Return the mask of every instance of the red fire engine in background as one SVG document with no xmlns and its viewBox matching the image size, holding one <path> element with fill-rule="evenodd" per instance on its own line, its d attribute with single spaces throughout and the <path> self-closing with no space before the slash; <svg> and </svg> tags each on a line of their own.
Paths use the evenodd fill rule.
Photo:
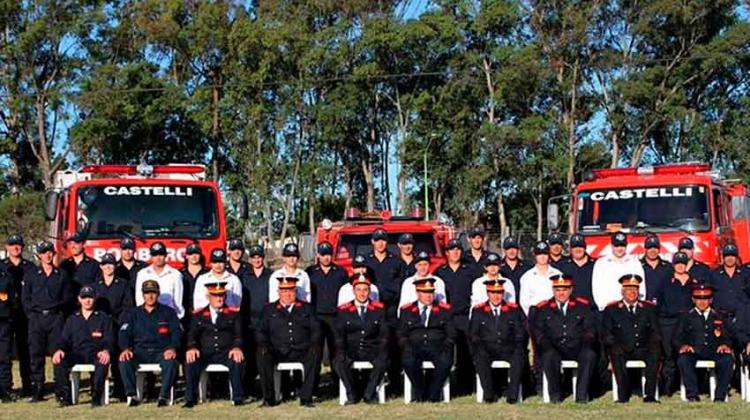
<svg viewBox="0 0 750 420">
<path fill-rule="evenodd" d="M 746 186 L 735 180 L 724 179 L 710 169 L 709 165 L 696 163 L 684 163 L 650 167 L 594 170 L 588 180 L 576 186 L 571 202 L 570 222 L 573 232 L 586 236 L 589 254 L 596 257 L 610 253 L 610 233 L 620 230 L 629 236 L 628 253 L 644 254 L 643 243 L 646 236 L 651 233 L 658 235 L 662 244 L 661 254 L 671 261 L 671 255 L 676 252 L 679 239 L 686 236 L 692 238 L 695 244 L 695 258 L 714 267 L 720 263 L 720 250 L 723 244 L 731 242 L 738 244 L 742 261 L 750 261 L 750 197 Z M 550 230 L 557 230 L 559 205 L 552 199 L 548 208 Z"/>
<path fill-rule="evenodd" d="M 56 249 L 61 257 L 66 256 L 65 240 L 78 231 L 85 232 L 87 239 L 85 250 L 86 254 L 97 259 L 109 251 L 119 256 L 119 243 L 124 237 L 132 238 L 136 244 L 136 258 L 145 261 L 149 260 L 149 246 L 158 240 L 164 243 L 168 250 L 167 261 L 175 266 L 181 265 L 185 257 L 185 249 L 191 242 L 198 242 L 206 255 L 215 247 L 223 247 L 226 242 L 226 225 L 221 195 L 216 183 L 205 179 L 205 166 L 176 164 L 153 166 L 142 164 L 137 166 L 121 165 L 96 165 L 86 166 L 76 171 L 68 170 L 55 173 L 54 187 L 46 196 L 46 214 L 51 223 L 51 236 L 55 238 Z"/>
<path fill-rule="evenodd" d="M 388 232 L 388 250 L 395 255 L 399 255 L 397 244 L 399 236 L 404 233 L 409 233 L 413 235 L 415 242 L 415 252 L 426 251 L 431 255 L 431 271 L 445 262 L 444 249 L 448 241 L 454 237 L 455 233 L 452 223 L 447 217 L 442 216 L 437 220 L 425 220 L 420 210 L 415 210 L 410 216 L 393 216 L 390 211 L 386 210 L 372 212 L 362 212 L 355 208 L 346 210 L 343 221 L 333 222 L 327 219 L 323 220 L 317 227 L 316 244 L 327 241 L 333 245 L 334 251 L 334 263 L 346 268 L 351 274 L 352 260 L 357 254 L 368 255 L 372 252 L 371 241 L 371 235 L 376 229 L 381 228 Z"/>
</svg>

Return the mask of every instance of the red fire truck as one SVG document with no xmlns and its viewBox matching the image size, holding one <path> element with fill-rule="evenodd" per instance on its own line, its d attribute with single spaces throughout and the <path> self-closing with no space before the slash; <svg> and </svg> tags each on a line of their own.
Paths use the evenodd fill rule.
<svg viewBox="0 0 750 420">
<path fill-rule="evenodd" d="M 87 255 L 97 259 L 109 251 L 119 256 L 119 242 L 127 236 L 135 241 L 137 258 L 144 261 L 149 259 L 149 246 L 156 241 L 164 242 L 168 250 L 167 260 L 174 266 L 179 266 L 184 261 L 186 245 L 196 241 L 207 255 L 213 247 L 223 247 L 226 242 L 226 227 L 221 194 L 216 183 L 205 179 L 205 166 L 176 164 L 153 166 L 142 164 L 137 166 L 121 165 L 96 165 L 86 166 L 76 171 L 71 170 L 61 171 L 55 174 L 54 187 L 46 196 L 46 214 L 51 223 L 51 233 L 55 240 L 58 253 L 62 258 L 67 254 L 63 241 L 77 231 L 85 232 L 87 236 L 85 248 Z"/>
<path fill-rule="evenodd" d="M 345 210 L 344 220 L 335 223 L 327 219 L 323 220 L 317 228 L 316 243 L 328 241 L 334 246 L 334 263 L 345 268 L 351 273 L 352 259 L 358 254 L 369 255 L 372 251 L 370 239 L 372 232 L 379 228 L 384 229 L 388 234 L 388 250 L 395 255 L 399 255 L 397 244 L 399 236 L 404 233 L 411 233 L 415 240 L 415 251 L 427 251 L 431 256 L 431 271 L 445 262 L 444 249 L 448 241 L 454 237 L 455 233 L 453 225 L 447 217 L 442 216 L 437 220 L 425 221 L 420 209 L 414 210 L 410 216 L 393 216 L 390 211 L 386 210 L 372 212 L 363 212 L 355 208 Z"/>
<path fill-rule="evenodd" d="M 571 202 L 570 222 L 573 232 L 585 235 L 588 245 L 588 252 L 595 257 L 610 252 L 610 232 L 621 231 L 629 236 L 628 252 L 635 254 L 644 254 L 643 241 L 649 233 L 657 234 L 661 240 L 663 256 L 671 260 L 671 255 L 676 252 L 679 239 L 686 236 L 692 238 L 695 244 L 695 257 L 713 267 L 719 263 L 721 246 L 727 242 L 737 242 L 742 261 L 750 261 L 750 196 L 746 187 L 737 181 L 723 179 L 706 164 L 694 163 L 684 163 L 650 167 L 606 169 L 594 170 L 588 180 L 576 186 Z M 548 208 L 550 230 L 558 230 L 557 215 L 559 205 L 552 200 Z"/>
</svg>

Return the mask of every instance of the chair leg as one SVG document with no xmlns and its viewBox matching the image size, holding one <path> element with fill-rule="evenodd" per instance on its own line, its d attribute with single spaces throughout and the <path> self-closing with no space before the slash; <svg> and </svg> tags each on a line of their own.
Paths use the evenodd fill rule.
<svg viewBox="0 0 750 420">
<path fill-rule="evenodd" d="M 577 397 L 577 369 L 573 369 L 572 376 L 572 392 L 574 399 Z"/>
<path fill-rule="evenodd" d="M 281 385 L 281 372 L 277 370 L 274 370 L 274 387 L 275 397 L 277 402 L 280 402 L 282 398 Z"/>
<path fill-rule="evenodd" d="M 141 401 L 143 400 L 144 388 L 145 374 L 141 373 L 136 373 L 136 398 Z"/>
<path fill-rule="evenodd" d="M 78 399 L 80 390 L 80 373 L 76 372 L 72 372 L 70 375 L 71 385 L 71 403 L 74 405 L 78 403 Z"/>
<path fill-rule="evenodd" d="M 208 373 L 204 370 L 200 375 L 198 391 L 199 393 L 198 399 L 200 403 L 207 401 L 207 390 L 209 377 Z"/>
<path fill-rule="evenodd" d="M 477 403 L 482 403 L 484 399 L 484 393 L 480 379 L 478 374 L 475 375 L 476 385 L 476 399 Z"/>
<path fill-rule="evenodd" d="M 346 401 L 347 401 L 346 390 L 345 386 L 342 380 L 339 379 L 339 405 L 345 405 Z"/>
<path fill-rule="evenodd" d="M 611 376 L 612 388 L 612 392 L 613 402 L 617 402 L 619 398 L 618 390 L 618 386 L 614 372 L 613 372 Z"/>
<path fill-rule="evenodd" d="M 712 402 L 715 398 L 717 379 L 715 369 L 709 369 L 709 384 L 710 396 Z"/>
<path fill-rule="evenodd" d="M 410 380 L 407 374 L 405 372 L 404 375 L 404 403 L 406 404 L 410 404 L 412 397 L 412 385 Z"/>
<path fill-rule="evenodd" d="M 542 376 L 542 383 L 543 401 L 544 403 L 548 403 L 550 402 L 550 398 L 548 386 L 548 380 L 545 373 L 543 371 Z"/>
</svg>

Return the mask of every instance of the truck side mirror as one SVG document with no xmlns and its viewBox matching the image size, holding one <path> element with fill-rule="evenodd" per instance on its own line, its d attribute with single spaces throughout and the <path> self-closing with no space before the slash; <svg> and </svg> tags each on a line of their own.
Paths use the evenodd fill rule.
<svg viewBox="0 0 750 420">
<path fill-rule="evenodd" d="M 559 228 L 559 205 L 556 203 L 549 203 L 547 209 L 547 222 L 549 231 L 557 231 Z"/>
<path fill-rule="evenodd" d="M 45 199 L 45 218 L 49 221 L 54 220 L 56 216 L 57 204 L 59 196 L 58 192 L 50 190 L 46 192 Z"/>
</svg>

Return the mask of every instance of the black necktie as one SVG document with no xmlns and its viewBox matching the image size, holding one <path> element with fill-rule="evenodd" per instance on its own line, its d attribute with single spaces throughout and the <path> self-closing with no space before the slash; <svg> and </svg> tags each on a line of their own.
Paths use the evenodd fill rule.
<svg viewBox="0 0 750 420">
<path fill-rule="evenodd" d="M 365 308 L 364 306 L 360 306 L 359 309 L 359 316 L 362 321 L 366 320 L 365 319 Z"/>
<path fill-rule="evenodd" d="M 493 317 L 496 330 L 497 329 L 499 329 L 500 313 L 500 309 L 498 308 L 494 308 L 493 311 Z"/>
<path fill-rule="evenodd" d="M 420 318 L 421 318 L 422 325 L 425 325 L 427 320 L 427 313 L 428 307 L 426 306 L 424 306 L 421 312 Z"/>
<path fill-rule="evenodd" d="M 630 313 L 633 315 L 635 315 L 635 305 L 630 305 L 629 308 Z"/>
</svg>

